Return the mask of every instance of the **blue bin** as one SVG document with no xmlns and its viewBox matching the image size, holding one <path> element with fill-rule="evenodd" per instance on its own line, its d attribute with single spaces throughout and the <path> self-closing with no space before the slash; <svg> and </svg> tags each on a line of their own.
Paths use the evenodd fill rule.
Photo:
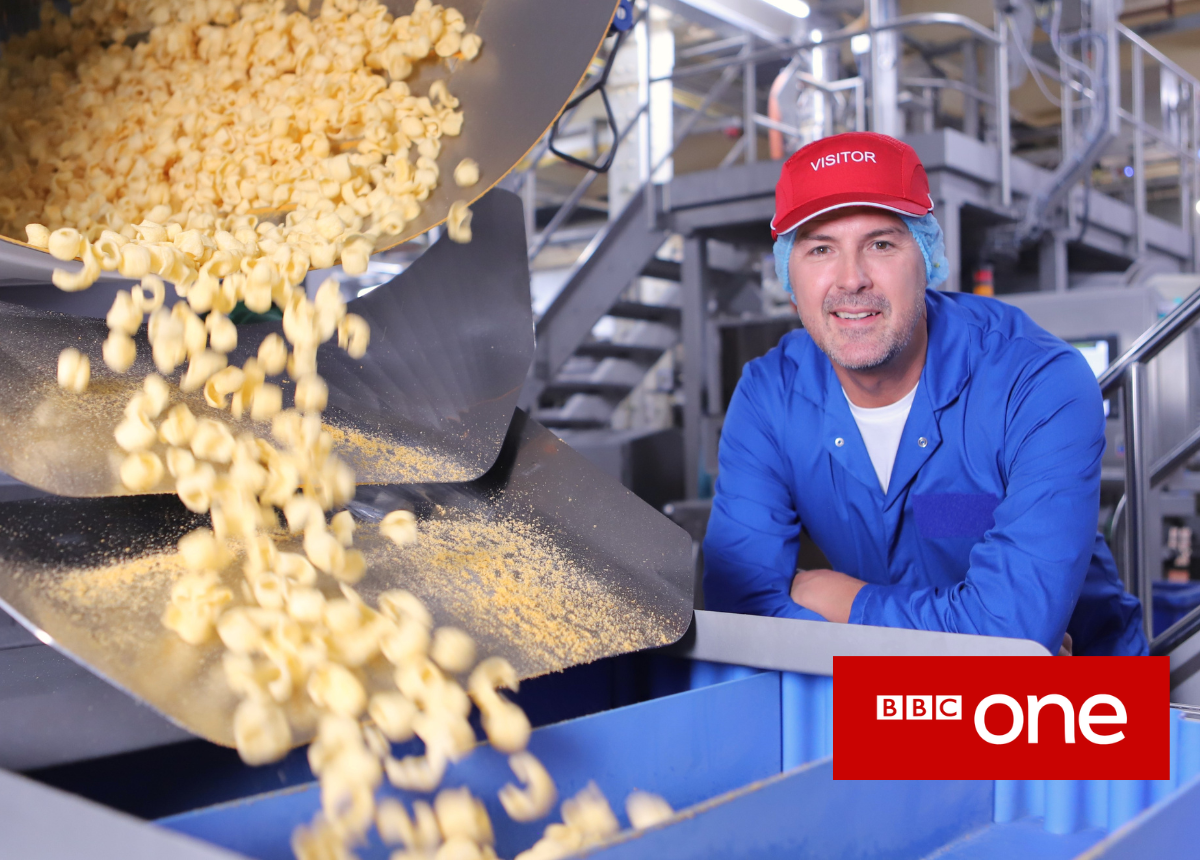
<svg viewBox="0 0 1200 860">
<path fill-rule="evenodd" d="M 1154 635 L 1157 636 L 1182 618 L 1193 609 L 1200 605 L 1200 582 L 1181 583 L 1164 581 L 1153 582 L 1153 619 Z"/>
<path fill-rule="evenodd" d="M 627 826 L 621 803 L 634 788 L 664 796 L 680 814 L 649 831 L 623 834 L 587 856 L 628 860 L 753 857 L 976 860 L 1087 858 L 1097 860 L 1193 856 L 1200 839 L 1200 722 L 1186 722 L 1173 710 L 1171 779 L 1156 781 L 969 781 L 965 780 L 857 781 L 832 779 L 832 678 L 695 663 L 691 675 L 692 690 L 538 728 L 529 745 L 556 779 L 562 798 L 572 795 L 593 779 L 609 798 L 619 819 Z M 309 821 L 320 805 L 316 785 L 308 784 L 163 819 L 158 824 L 260 860 L 290 860 L 289 837 L 295 825 Z M 449 771 L 446 786 L 467 785 L 486 803 L 494 824 L 498 855 L 510 858 L 533 843 L 547 821 L 521 825 L 508 819 L 495 799 L 498 787 L 510 778 L 504 757 L 484 745 Z M 358 853 L 363 860 L 385 860 L 390 852 L 375 839 Z M 412 795 L 384 790 L 411 802 Z"/>
</svg>

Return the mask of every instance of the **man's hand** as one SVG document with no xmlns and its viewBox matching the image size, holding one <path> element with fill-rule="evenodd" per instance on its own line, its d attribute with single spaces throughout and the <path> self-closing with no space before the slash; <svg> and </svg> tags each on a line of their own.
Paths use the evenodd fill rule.
<svg viewBox="0 0 1200 860">
<path fill-rule="evenodd" d="M 1072 656 L 1073 650 L 1073 640 L 1069 633 L 1064 633 L 1063 641 L 1057 656 Z"/>
<path fill-rule="evenodd" d="M 798 572 L 793 579 L 790 593 L 793 600 L 798 604 L 832 621 L 846 623 L 849 618 L 851 607 L 857 593 L 866 583 L 848 575 L 827 569 L 817 569 Z"/>
</svg>

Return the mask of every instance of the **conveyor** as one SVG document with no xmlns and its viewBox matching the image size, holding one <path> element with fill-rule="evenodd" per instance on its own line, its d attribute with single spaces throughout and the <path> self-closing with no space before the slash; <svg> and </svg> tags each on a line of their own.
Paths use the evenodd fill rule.
<svg viewBox="0 0 1200 860">
<path fill-rule="evenodd" d="M 672 820 L 645 833 L 625 833 L 588 856 L 610 858 L 775 857 L 852 858 L 1054 858 L 1183 857 L 1193 851 L 1200 803 L 1200 724 L 1174 719 L 1176 740 L 1172 779 L 1160 783 L 1094 784 L 1072 781 L 1023 784 L 999 781 L 833 781 L 831 772 L 830 678 L 696 664 L 693 676 L 698 682 L 717 681 L 682 693 L 538 729 L 530 747 L 556 775 L 562 795 L 573 794 L 593 779 L 612 800 L 639 788 L 662 794 L 678 812 Z M 317 809 L 316 790 L 308 788 L 269 794 L 166 819 L 160 825 L 261 860 L 288 857 L 280 847 L 290 828 Z M 466 784 L 486 799 L 507 779 L 503 758 L 488 750 L 475 755 L 448 776 L 448 784 Z M 492 811 L 499 855 L 509 857 L 535 840 L 537 828 L 511 824 L 495 804 Z M 364 858 L 385 857 L 383 847 L 374 843 L 361 853 Z"/>
<path fill-rule="evenodd" d="M 833 781 L 831 774 L 833 680 L 828 673 L 831 655 L 866 651 L 917 654 L 1035 654 L 1043 649 L 1031 642 L 732 616 L 699 611 L 685 641 L 659 652 L 611 659 L 544 678 L 522 698 L 532 714 L 540 710 L 530 692 L 564 710 L 581 683 L 603 690 L 599 712 L 536 728 L 530 749 L 545 762 L 565 797 L 595 780 L 621 817 L 620 800 L 634 788 L 657 792 L 678 811 L 671 821 L 642 835 L 623 834 L 588 856 L 639 857 L 989 858 L 1143 858 L 1189 856 L 1200 826 L 1200 725 L 1173 713 L 1172 778 L 1164 781 Z M 293 826 L 308 820 L 319 804 L 315 783 L 301 783 L 162 818 L 151 825 L 13 776 L 0 776 L 0 827 L 23 858 L 73 856 L 84 846 L 123 840 L 122 858 L 176 857 L 289 859 L 288 840 Z M 504 758 L 485 745 L 450 771 L 446 785 L 469 785 L 490 807 L 500 856 L 510 857 L 536 840 L 540 826 L 514 824 L 497 808 L 495 791 L 508 777 Z M 77 826 L 49 831 L 47 809 L 71 817 Z M 388 856 L 375 841 L 359 853 L 366 860 Z M 181 847 L 179 833 L 195 840 Z"/>
</svg>

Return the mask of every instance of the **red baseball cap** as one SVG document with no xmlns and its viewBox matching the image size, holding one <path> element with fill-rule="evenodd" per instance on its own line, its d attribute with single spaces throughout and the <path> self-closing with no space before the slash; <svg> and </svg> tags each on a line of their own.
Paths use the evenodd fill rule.
<svg viewBox="0 0 1200 860">
<path fill-rule="evenodd" d="M 785 162 L 776 189 L 776 205 L 771 227 L 773 239 L 830 210 L 853 206 L 870 206 L 919 217 L 932 211 L 933 203 L 925 170 L 912 147 L 892 137 L 872 132 L 849 132 L 820 139 L 800 149 Z"/>
</svg>

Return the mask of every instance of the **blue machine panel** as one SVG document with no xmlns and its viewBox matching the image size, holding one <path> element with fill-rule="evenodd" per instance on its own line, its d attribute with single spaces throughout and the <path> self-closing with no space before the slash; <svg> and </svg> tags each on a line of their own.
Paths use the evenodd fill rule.
<svg viewBox="0 0 1200 860">
<path fill-rule="evenodd" d="M 624 823 L 622 801 L 635 787 L 661 794 L 676 808 L 685 808 L 779 773 L 781 764 L 780 682 L 778 673 L 761 674 L 539 729 L 532 736 L 530 747 L 555 778 L 562 798 L 574 794 L 594 779 Z M 310 820 L 320 806 L 315 784 L 268 794 L 160 820 L 161 825 L 261 860 L 291 860 L 289 841 L 293 828 Z M 509 820 L 496 800 L 497 789 L 512 778 L 505 758 L 484 745 L 448 772 L 445 786 L 468 785 L 488 806 L 496 832 L 498 854 L 510 858 L 538 839 L 545 822 L 525 826 Z M 360 854 L 364 858 L 387 856 L 381 845 L 375 844 Z M 412 800 L 406 793 L 393 792 L 397 796 Z"/>
<path fill-rule="evenodd" d="M 1150 858 L 1184 858 L 1200 856 L 1200 778 L 1196 778 L 1176 794 L 1157 805 L 1141 818 L 1126 825 L 1095 847 L 1085 860 L 1146 860 Z"/>
<path fill-rule="evenodd" d="M 875 858 L 893 860 L 917 860 L 960 835 L 990 823 L 992 808 L 992 783 L 984 781 L 833 781 L 831 758 L 777 776 L 688 811 L 681 820 L 640 834 L 630 834 L 622 842 L 590 856 L 626 860 L 641 858 L 657 860 L 691 860 L 699 856 L 718 858 Z"/>
<path fill-rule="evenodd" d="M 692 690 L 536 729 L 529 746 L 553 774 L 563 799 L 595 780 L 625 826 L 623 799 L 635 788 L 659 793 L 682 813 L 658 828 L 624 837 L 592 855 L 624 860 L 711 857 L 922 858 L 935 854 L 941 860 L 1098 860 L 1193 856 L 1200 841 L 1200 724 L 1174 717 L 1170 781 L 833 781 L 831 759 L 832 678 L 759 671 L 696 662 L 689 667 Z M 296 826 L 309 822 L 320 805 L 315 783 L 162 819 L 159 824 L 261 860 L 291 860 L 290 835 Z M 496 849 L 501 857 L 511 857 L 533 844 L 549 820 L 526 826 L 510 821 L 495 800 L 499 787 L 511 779 L 504 757 L 483 745 L 447 774 L 446 786 L 467 785 L 487 804 L 496 832 Z M 364 860 L 384 860 L 389 850 L 375 841 L 358 852 Z M 384 789 L 411 802 L 415 797 Z"/>
<path fill-rule="evenodd" d="M 1114 831 L 1154 804 L 1169 797 L 1200 774 L 1200 723 L 1185 719 L 1180 711 L 1173 711 L 1171 727 L 1171 778 L 1163 780 L 996 780 L 996 822 L 1009 822 L 1028 817 L 1043 818 L 1046 831 L 1057 834 L 1068 834 L 1087 828 L 1099 828 L 1103 831 Z"/>
<path fill-rule="evenodd" d="M 937 852 L 935 860 L 1009 860 L 1014 857 L 1023 860 L 1074 860 L 1105 836 L 1105 830 L 1092 828 L 1065 835 L 1050 835 L 1040 819 L 1027 818 L 1008 823 L 994 823 L 952 842 Z"/>
</svg>

